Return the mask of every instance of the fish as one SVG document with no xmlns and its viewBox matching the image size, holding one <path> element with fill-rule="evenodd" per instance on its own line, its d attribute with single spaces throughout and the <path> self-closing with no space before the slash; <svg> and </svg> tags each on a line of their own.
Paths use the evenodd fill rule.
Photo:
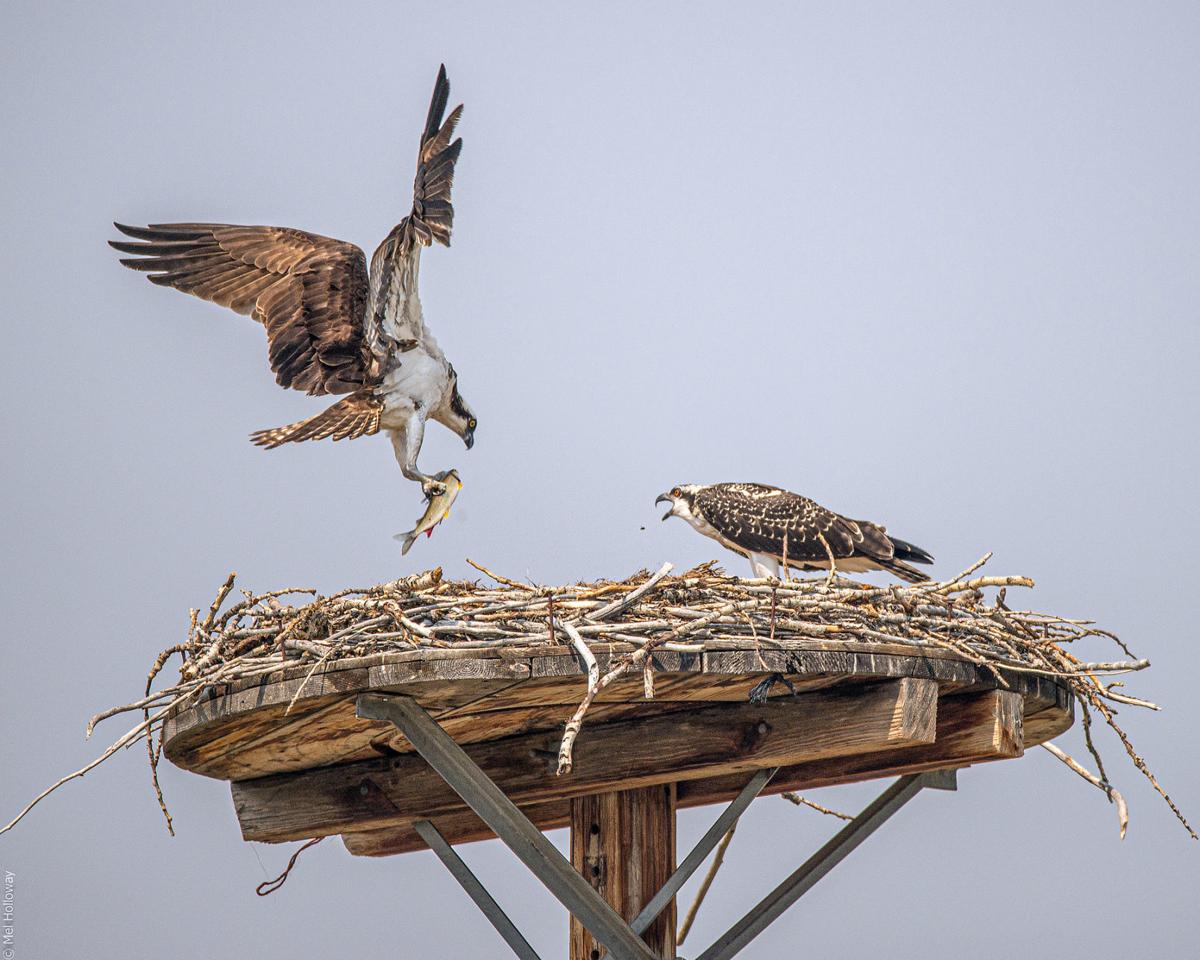
<svg viewBox="0 0 1200 960">
<path fill-rule="evenodd" d="M 434 528 L 448 517 L 450 509 L 462 487 L 462 483 L 456 471 L 452 469 L 434 474 L 434 479 L 444 485 L 444 491 L 430 498 L 423 514 L 417 521 L 413 529 L 405 533 L 395 534 L 394 539 L 403 541 L 402 554 L 406 555 L 413 544 L 422 533 L 431 537 Z"/>
</svg>

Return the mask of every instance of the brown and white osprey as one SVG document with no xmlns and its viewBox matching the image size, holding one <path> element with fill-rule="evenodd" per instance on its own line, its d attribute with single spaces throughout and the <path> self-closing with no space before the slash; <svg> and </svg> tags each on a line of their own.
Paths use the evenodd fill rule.
<svg viewBox="0 0 1200 960">
<path fill-rule="evenodd" d="M 778 577 L 780 562 L 801 570 L 830 569 L 832 563 L 838 571 L 855 572 L 883 569 L 908 582 L 923 582 L 930 578 L 904 561 L 929 564 L 935 559 L 922 548 L 889 536 L 884 527 L 865 521 L 850 520 L 821 506 L 810 499 L 772 486 L 752 483 L 721 483 L 710 485 L 681 485 L 658 497 L 655 502 L 671 502 L 671 509 L 661 518 L 681 517 L 697 530 L 750 560 L 755 577 Z"/>
<path fill-rule="evenodd" d="M 442 122 L 450 92 L 444 65 L 439 71 L 420 145 L 412 210 L 387 236 L 372 257 L 369 276 L 364 252 L 355 245 L 290 228 L 179 222 L 138 227 L 115 224 L 121 232 L 141 242 L 110 242 L 115 249 L 135 256 L 121 261 L 127 267 L 148 273 L 148 279 L 250 315 L 265 326 L 270 364 L 279 385 L 315 395 L 346 395 L 322 413 L 297 423 L 252 434 L 253 443 L 269 448 L 292 442 L 330 438 L 337 440 L 389 432 L 404 477 L 421 482 L 427 497 L 442 492 L 442 484 L 416 467 L 427 418 L 441 422 L 472 447 L 477 420 L 458 390 L 458 377 L 425 325 L 418 293 L 420 250 L 436 241 L 449 247 L 453 215 L 451 188 L 462 139 L 451 140 L 463 108 L 460 104 Z"/>
</svg>

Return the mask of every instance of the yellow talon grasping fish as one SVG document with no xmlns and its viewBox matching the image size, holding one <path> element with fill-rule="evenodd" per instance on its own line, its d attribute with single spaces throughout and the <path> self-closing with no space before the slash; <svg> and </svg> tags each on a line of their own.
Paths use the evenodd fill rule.
<svg viewBox="0 0 1200 960">
<path fill-rule="evenodd" d="M 462 487 L 462 483 L 456 471 L 452 469 L 434 475 L 434 479 L 443 486 L 443 491 L 428 499 L 427 508 L 412 530 L 406 533 L 396 534 L 394 538 L 403 541 L 402 553 L 406 555 L 412 545 L 423 532 L 429 537 L 437 525 L 448 517 L 450 508 Z"/>
</svg>

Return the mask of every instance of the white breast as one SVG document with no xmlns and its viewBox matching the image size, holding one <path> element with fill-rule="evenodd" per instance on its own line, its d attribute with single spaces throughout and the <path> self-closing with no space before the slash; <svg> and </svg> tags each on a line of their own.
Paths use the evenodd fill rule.
<svg viewBox="0 0 1200 960">
<path fill-rule="evenodd" d="M 379 392 L 383 395 L 385 406 L 383 419 L 385 428 L 394 420 L 406 417 L 415 409 L 427 417 L 432 409 L 440 404 L 449 386 L 449 371 L 444 361 L 430 355 L 422 347 L 395 356 L 392 366 L 385 375 Z"/>
<path fill-rule="evenodd" d="M 715 540 L 728 548 L 738 552 L 742 552 L 740 547 L 738 547 L 727 540 L 705 519 L 690 512 L 688 512 L 683 518 L 699 532 Z"/>
</svg>

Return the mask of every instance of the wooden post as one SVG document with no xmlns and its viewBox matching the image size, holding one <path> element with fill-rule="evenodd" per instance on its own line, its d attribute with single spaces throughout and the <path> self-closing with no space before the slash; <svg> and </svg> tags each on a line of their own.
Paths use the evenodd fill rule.
<svg viewBox="0 0 1200 960">
<path fill-rule="evenodd" d="M 626 921 L 632 921 L 675 870 L 676 842 L 676 793 L 674 783 L 577 797 L 571 801 L 571 863 Z M 644 933 L 643 938 L 658 957 L 675 958 L 676 906 L 673 901 Z M 570 919 L 570 960 L 600 960 L 605 952 L 575 918 Z"/>
</svg>

